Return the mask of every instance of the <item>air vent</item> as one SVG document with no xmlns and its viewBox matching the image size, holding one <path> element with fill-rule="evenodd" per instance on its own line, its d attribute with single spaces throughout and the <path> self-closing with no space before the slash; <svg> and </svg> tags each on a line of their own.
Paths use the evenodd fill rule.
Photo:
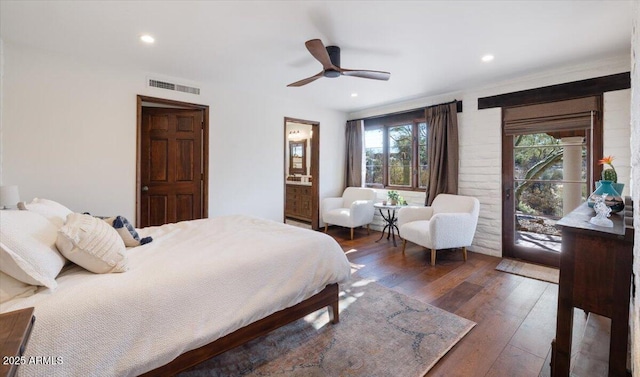
<svg viewBox="0 0 640 377">
<path fill-rule="evenodd" d="M 200 93 L 200 89 L 198 88 L 181 85 L 177 84 L 175 90 L 178 91 L 194 94 L 199 95 Z"/>
<path fill-rule="evenodd" d="M 153 79 L 148 79 L 148 86 L 153 87 L 164 89 L 183 92 L 198 95 L 200 94 L 200 88 L 192 87 L 184 85 L 176 84 L 164 81 L 157 80 Z"/>
</svg>

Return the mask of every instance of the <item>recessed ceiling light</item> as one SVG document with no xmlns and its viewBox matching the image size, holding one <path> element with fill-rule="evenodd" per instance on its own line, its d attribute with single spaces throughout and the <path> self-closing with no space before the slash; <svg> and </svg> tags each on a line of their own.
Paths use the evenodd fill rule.
<svg viewBox="0 0 640 377">
<path fill-rule="evenodd" d="M 490 54 L 486 54 L 488 55 L 485 55 L 480 59 L 484 62 L 489 62 L 493 60 L 494 60 L 494 56 Z"/>
<path fill-rule="evenodd" d="M 351 93 L 351 97 L 357 97 L 358 95 L 358 93 Z"/>
<path fill-rule="evenodd" d="M 150 35 L 146 34 L 140 37 L 140 40 L 144 42 L 149 44 L 154 43 L 155 39 Z"/>
</svg>

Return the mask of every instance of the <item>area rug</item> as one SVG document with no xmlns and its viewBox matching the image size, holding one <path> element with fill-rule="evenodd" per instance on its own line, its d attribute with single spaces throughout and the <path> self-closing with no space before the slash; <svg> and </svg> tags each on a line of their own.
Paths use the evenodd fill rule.
<svg viewBox="0 0 640 377">
<path fill-rule="evenodd" d="M 326 309 L 311 314 L 271 333 L 202 363 L 179 375 L 184 377 L 197 376 L 321 376 L 414 377 L 423 376 L 436 362 L 474 327 L 475 323 L 458 316 L 391 290 L 371 281 L 360 280 L 342 288 L 340 304 L 340 322 L 335 325 L 329 323 Z"/>
<path fill-rule="evenodd" d="M 532 264 L 509 259 L 503 259 L 495 269 L 501 271 L 540 280 L 558 284 L 559 278 L 559 271 L 558 269 Z"/>
</svg>

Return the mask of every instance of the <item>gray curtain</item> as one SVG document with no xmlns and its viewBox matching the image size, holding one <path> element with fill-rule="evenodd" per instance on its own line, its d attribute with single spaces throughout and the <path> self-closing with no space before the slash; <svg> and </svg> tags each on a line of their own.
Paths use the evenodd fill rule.
<svg viewBox="0 0 640 377">
<path fill-rule="evenodd" d="M 346 170 L 345 168 L 346 177 L 345 181 L 346 187 L 362 187 L 362 166 L 363 144 L 363 128 L 364 122 L 361 120 L 355 120 L 346 122 Z"/>
<path fill-rule="evenodd" d="M 458 190 L 458 163 L 459 159 L 458 148 L 458 135 L 457 112 L 456 102 L 429 107 L 425 109 L 425 116 L 428 129 L 428 151 L 429 179 L 426 191 L 426 198 L 425 205 L 429 206 L 438 194 L 442 193 L 457 194 Z"/>
</svg>

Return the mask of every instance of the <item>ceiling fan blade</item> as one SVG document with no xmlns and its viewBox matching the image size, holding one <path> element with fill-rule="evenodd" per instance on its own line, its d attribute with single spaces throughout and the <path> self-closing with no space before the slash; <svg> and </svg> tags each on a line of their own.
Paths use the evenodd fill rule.
<svg viewBox="0 0 640 377">
<path fill-rule="evenodd" d="M 334 69 L 338 68 L 334 66 L 326 49 L 326 48 L 320 39 L 313 39 L 306 42 L 305 41 L 305 45 L 312 56 L 318 60 L 323 66 L 324 70 L 330 69 Z"/>
<path fill-rule="evenodd" d="M 314 81 L 318 79 L 319 78 L 323 77 L 324 71 L 321 71 L 321 72 L 315 75 L 296 82 L 287 85 L 287 87 L 299 87 L 305 85 Z"/>
<path fill-rule="evenodd" d="M 390 76 L 389 72 L 378 71 L 366 70 L 359 70 L 341 69 L 340 67 L 339 71 L 343 74 L 341 75 L 350 76 L 364 78 L 379 80 L 385 80 L 383 81 L 389 80 Z"/>
</svg>

